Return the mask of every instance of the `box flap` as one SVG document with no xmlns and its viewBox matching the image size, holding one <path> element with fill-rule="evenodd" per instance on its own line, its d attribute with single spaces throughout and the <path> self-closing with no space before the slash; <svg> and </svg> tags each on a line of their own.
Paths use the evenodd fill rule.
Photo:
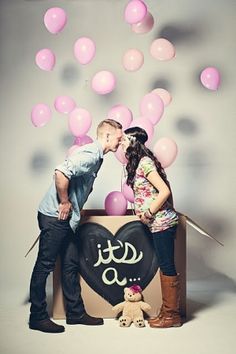
<svg viewBox="0 0 236 354">
<path fill-rule="evenodd" d="M 214 237 L 207 232 L 194 221 L 186 215 L 178 212 L 178 214 L 183 215 L 186 219 L 186 223 L 190 226 L 194 228 L 196 230 L 201 234 L 213 240 L 222 246 L 224 246 L 223 243 L 222 243 L 219 241 Z"/>
</svg>

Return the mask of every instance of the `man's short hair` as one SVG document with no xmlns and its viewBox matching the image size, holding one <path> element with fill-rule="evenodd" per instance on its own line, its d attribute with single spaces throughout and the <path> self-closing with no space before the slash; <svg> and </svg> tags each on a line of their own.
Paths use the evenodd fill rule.
<svg viewBox="0 0 236 354">
<path fill-rule="evenodd" d="M 97 134 L 99 134 L 103 128 L 105 128 L 107 125 L 116 129 L 122 129 L 122 125 L 118 122 L 112 119 L 106 119 L 102 121 L 101 121 L 98 126 L 97 129 Z"/>
</svg>

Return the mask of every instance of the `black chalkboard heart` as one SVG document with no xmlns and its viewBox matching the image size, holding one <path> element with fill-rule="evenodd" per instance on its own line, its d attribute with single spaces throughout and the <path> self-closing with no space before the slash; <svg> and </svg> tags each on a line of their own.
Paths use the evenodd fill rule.
<svg viewBox="0 0 236 354">
<path fill-rule="evenodd" d="M 147 286 L 154 276 L 158 269 L 157 259 L 154 252 L 151 235 L 147 227 L 139 221 L 133 221 L 126 224 L 119 229 L 114 236 L 107 228 L 99 224 L 89 222 L 81 225 L 78 230 L 80 262 L 80 272 L 83 278 L 93 290 L 113 305 L 123 301 L 123 289 L 137 283 L 143 290 Z"/>
</svg>

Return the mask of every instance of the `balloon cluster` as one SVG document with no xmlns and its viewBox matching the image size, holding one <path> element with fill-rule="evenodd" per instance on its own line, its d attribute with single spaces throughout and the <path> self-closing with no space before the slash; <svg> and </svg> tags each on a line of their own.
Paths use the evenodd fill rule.
<svg viewBox="0 0 236 354">
<path fill-rule="evenodd" d="M 113 119 L 121 123 L 124 130 L 130 127 L 137 126 L 143 128 L 147 132 L 148 138 L 146 145 L 150 147 L 154 133 L 155 127 L 163 117 L 165 108 L 171 103 L 172 99 L 171 95 L 166 89 L 159 87 L 144 95 L 139 102 L 139 116 L 134 119 L 132 112 L 128 107 L 122 104 L 117 104 L 109 109 L 107 116 L 108 118 Z M 57 112 L 68 115 L 68 126 L 75 139 L 73 144 L 66 154 L 70 156 L 78 147 L 93 141 L 87 134 L 92 124 L 92 117 L 89 111 L 81 107 L 77 107 L 76 102 L 69 96 L 63 95 L 55 98 L 54 107 Z M 125 7 L 124 12 L 124 20 L 129 25 L 132 32 L 138 35 L 142 35 L 151 31 L 154 25 L 154 19 L 147 6 L 143 0 L 130 0 Z M 132 189 L 124 182 L 120 191 L 114 191 L 108 194 L 105 200 L 105 208 L 108 215 L 125 215 L 128 202 L 134 203 L 134 195 Z M 163 137 L 154 144 L 153 151 L 156 156 L 164 168 L 168 167 L 175 161 L 178 151 L 177 145 L 173 139 L 167 137 Z M 84 36 L 77 39 L 74 44 L 73 49 L 74 56 L 78 63 L 82 65 L 87 65 L 93 61 L 96 56 L 96 45 L 92 38 Z M 63 31 L 67 23 L 67 13 L 61 8 L 58 7 L 48 8 L 44 16 L 44 23 L 45 27 L 51 34 L 56 35 Z M 101 70 L 94 74 L 91 80 L 91 88 L 96 94 L 103 95 L 111 93 L 116 87 L 116 77 L 111 71 L 105 70 Z M 152 41 L 149 50 L 150 54 L 155 60 L 164 61 L 168 61 L 174 59 L 176 55 L 176 51 L 174 46 L 167 38 L 157 38 Z M 122 62 L 123 68 L 128 72 L 135 72 L 143 66 L 144 62 L 144 55 L 138 48 L 130 48 L 123 53 Z M 47 104 L 39 103 L 33 106 L 31 113 L 31 121 L 35 127 L 43 127 L 50 121 L 52 114 L 51 108 Z M 200 74 L 200 80 L 203 86 L 209 90 L 213 91 L 218 89 L 220 84 L 220 74 L 216 67 L 211 66 L 204 68 Z M 53 70 L 56 64 L 56 57 L 52 50 L 48 48 L 43 48 L 38 51 L 35 56 L 35 63 L 41 70 L 49 72 Z M 118 161 L 123 165 L 127 165 L 127 160 L 121 146 L 114 154 Z"/>
<path fill-rule="evenodd" d="M 47 10 L 44 16 L 44 23 L 46 28 L 49 32 L 53 34 L 57 34 L 61 32 L 64 28 L 67 22 L 67 16 L 65 12 L 62 8 L 56 7 Z M 46 71 L 50 71 L 54 68 L 56 61 L 55 54 L 50 49 L 46 48 L 47 49 L 42 49 L 37 52 L 35 57 L 35 61 L 39 68 Z"/>
<path fill-rule="evenodd" d="M 153 27 L 154 23 L 154 19 L 152 15 L 148 10 L 146 5 L 143 1 L 139 0 L 131 0 L 125 8 L 124 16 L 127 23 L 131 25 L 131 29 L 134 33 L 139 34 L 144 34 L 150 32 Z M 154 40 L 151 44 L 150 49 L 150 53 L 153 58 L 164 61 L 172 59 L 175 55 L 175 49 L 172 43 L 166 39 L 162 38 Z M 142 66 L 144 62 L 144 56 L 142 52 L 135 48 L 133 48 L 126 51 L 123 56 L 122 63 L 125 70 L 133 72 L 139 70 Z"/>
<path fill-rule="evenodd" d="M 84 138 L 89 130 L 92 124 L 92 117 L 90 113 L 86 109 L 79 107 L 77 107 L 75 101 L 71 97 L 67 96 L 58 96 L 54 102 L 54 106 L 56 110 L 60 113 L 69 114 L 68 123 L 68 127 L 73 136 L 77 139 L 75 144 L 78 145 L 81 145 L 81 139 L 79 144 L 77 142 L 80 141 L 76 138 Z M 35 105 L 32 109 L 31 114 L 31 121 L 35 127 L 42 127 L 48 123 L 51 118 L 52 112 L 49 106 L 42 103 L 40 103 Z"/>
</svg>

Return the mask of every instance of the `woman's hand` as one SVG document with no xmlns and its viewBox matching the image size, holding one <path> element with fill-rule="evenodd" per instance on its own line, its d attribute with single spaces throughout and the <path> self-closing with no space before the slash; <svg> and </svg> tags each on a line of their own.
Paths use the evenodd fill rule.
<svg viewBox="0 0 236 354">
<path fill-rule="evenodd" d="M 149 224 L 154 218 L 154 215 L 150 213 L 149 209 L 147 210 L 143 213 L 139 215 L 141 222 L 145 224 Z"/>
<path fill-rule="evenodd" d="M 66 220 L 68 217 L 71 210 L 72 204 L 71 205 L 70 201 L 66 201 L 68 202 L 60 203 L 59 206 L 59 212 L 58 219 L 61 220 Z"/>
</svg>

